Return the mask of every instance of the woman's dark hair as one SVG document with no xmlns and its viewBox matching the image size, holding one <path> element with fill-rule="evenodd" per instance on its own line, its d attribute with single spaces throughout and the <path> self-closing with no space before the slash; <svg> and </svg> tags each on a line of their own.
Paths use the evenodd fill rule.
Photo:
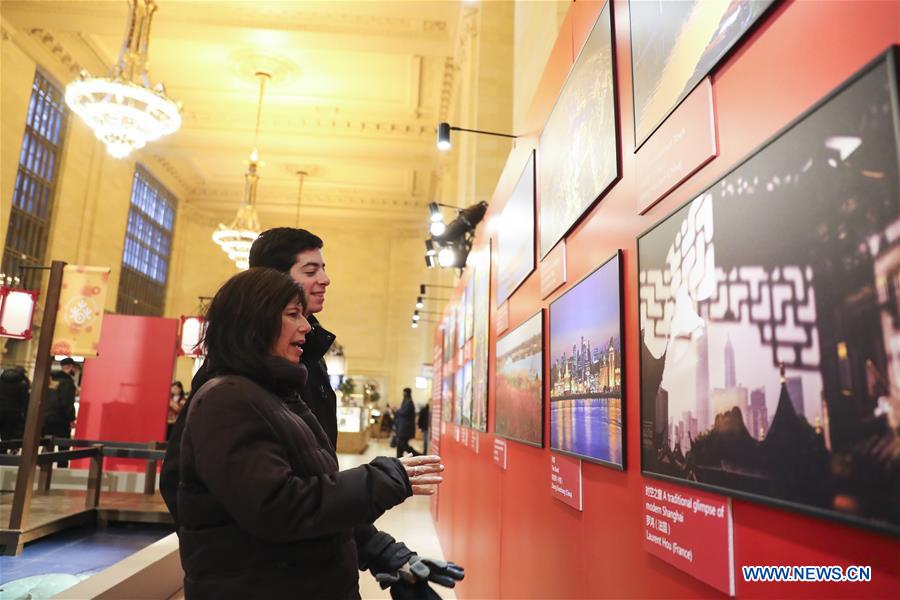
<svg viewBox="0 0 900 600">
<path fill-rule="evenodd" d="M 257 379 L 266 372 L 264 361 L 269 356 L 272 346 L 281 330 L 282 312 L 289 303 L 298 300 L 305 311 L 306 301 L 302 288 L 286 274 L 270 268 L 252 268 L 232 277 L 217 292 L 207 310 L 207 325 L 204 342 L 210 376 L 235 374 Z"/>
<path fill-rule="evenodd" d="M 171 385 L 170 387 L 177 387 L 179 390 L 180 398 L 184 398 L 185 397 L 185 393 L 184 388 L 181 382 L 179 381 L 174 381 Z"/>
<path fill-rule="evenodd" d="M 323 240 L 305 229 L 282 227 L 267 230 L 261 233 L 254 242 L 251 247 L 249 255 L 249 263 L 251 267 L 268 267 L 282 272 L 288 273 L 295 263 L 297 254 L 301 252 L 323 248 Z"/>
</svg>

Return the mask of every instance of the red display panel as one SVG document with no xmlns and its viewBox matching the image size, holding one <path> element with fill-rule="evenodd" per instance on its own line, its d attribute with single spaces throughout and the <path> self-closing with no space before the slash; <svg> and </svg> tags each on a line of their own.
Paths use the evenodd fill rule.
<svg viewBox="0 0 900 600">
<path fill-rule="evenodd" d="M 441 452 L 446 469 L 437 528 L 446 558 L 469 567 L 466 579 L 457 587 L 458 598 L 674 598 L 723 597 L 719 591 L 647 553 L 644 547 L 644 490 L 649 479 L 640 475 L 640 434 L 636 420 L 629 420 L 625 451 L 627 469 L 624 473 L 585 463 L 583 467 L 584 512 L 578 512 L 545 494 L 549 450 L 512 443 L 507 445 L 507 470 L 498 469 L 490 452 L 475 454 L 452 442 Z M 639 172 L 635 163 L 631 82 L 629 1 L 615 0 L 613 13 L 623 177 L 567 236 L 567 281 L 577 282 L 622 248 L 625 379 L 639 381 L 636 238 L 732 168 L 744 157 L 888 47 L 900 41 L 900 4 L 893 2 L 781 2 L 768 11 L 764 19 L 711 74 L 719 154 L 643 215 L 636 209 Z M 773 507 L 735 499 L 732 503 L 737 598 L 896 597 L 900 584 L 900 544 L 895 538 Z M 561 89 L 571 65 L 604 3 L 577 1 L 571 5 L 523 122 L 514 148 L 492 198 L 487 219 L 501 213 Z M 741 566 L 764 565 L 871 565 L 872 581 L 868 583 L 746 583 L 741 576 Z M 510 324 L 518 324 L 567 291 L 569 283 L 542 299 L 538 273 L 532 273 L 507 301 Z M 639 416 L 639 385 L 625 391 L 626 414 Z M 489 423 L 494 422 L 494 385 L 489 389 Z M 492 330 L 489 368 L 494 369 L 496 332 Z M 474 250 L 486 244 L 485 231 L 479 231 Z"/>
<path fill-rule="evenodd" d="M 106 314 L 104 318 L 100 341 L 99 356 L 85 361 L 78 415 L 75 436 L 80 439 L 138 442 L 163 441 L 165 437 L 168 397 L 177 345 L 178 320 L 174 319 Z M 106 458 L 104 469 L 118 471 L 145 471 L 145 461 Z"/>
</svg>

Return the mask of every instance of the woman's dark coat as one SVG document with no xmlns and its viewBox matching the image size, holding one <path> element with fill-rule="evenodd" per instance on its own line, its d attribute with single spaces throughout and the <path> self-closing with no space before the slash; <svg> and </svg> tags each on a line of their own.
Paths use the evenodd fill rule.
<svg viewBox="0 0 900 600">
<path fill-rule="evenodd" d="M 190 403 L 181 446 L 181 483 L 177 499 L 180 525 L 180 548 L 187 600 L 198 598 L 358 598 L 358 569 L 353 527 L 374 522 L 382 513 L 411 495 L 411 487 L 402 465 L 394 459 L 377 458 L 367 465 L 339 472 L 335 449 L 305 403 L 289 409 L 284 400 L 294 395 L 288 387 L 273 389 L 273 385 L 301 385 L 306 376 L 305 368 L 276 358 L 263 384 L 234 375 L 213 378 L 201 388 Z"/>
</svg>

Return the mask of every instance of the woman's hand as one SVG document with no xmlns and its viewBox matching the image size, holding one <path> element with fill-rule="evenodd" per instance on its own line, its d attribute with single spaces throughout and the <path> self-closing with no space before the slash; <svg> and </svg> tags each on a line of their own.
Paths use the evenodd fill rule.
<svg viewBox="0 0 900 600">
<path fill-rule="evenodd" d="M 434 486 L 442 482 L 442 478 L 439 474 L 444 470 L 444 466 L 440 462 L 440 457 L 435 455 L 422 455 L 414 457 L 409 456 L 398 459 L 404 467 L 411 484 L 414 495 L 432 495 L 436 491 Z"/>
</svg>

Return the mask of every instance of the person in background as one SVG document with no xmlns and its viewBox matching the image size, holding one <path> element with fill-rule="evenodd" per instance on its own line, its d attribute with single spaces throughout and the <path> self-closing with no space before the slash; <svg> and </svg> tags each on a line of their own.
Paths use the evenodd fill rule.
<svg viewBox="0 0 900 600">
<path fill-rule="evenodd" d="M 300 360 L 311 327 L 304 315 L 306 304 L 304 291 L 289 275 L 269 268 L 253 268 L 232 277 L 216 294 L 209 307 L 204 344 L 209 378 L 190 402 L 181 439 L 181 478 L 178 501 L 181 564 L 184 569 L 184 591 L 186 600 L 233 598 L 305 598 L 356 599 L 360 598 L 354 528 L 374 522 L 380 515 L 413 495 L 431 495 L 443 469 L 438 457 L 376 458 L 367 464 L 341 471 L 334 448 L 319 422 L 299 395 L 307 381 L 307 368 Z"/>
<path fill-rule="evenodd" d="M 76 369 L 74 359 L 67 357 L 60 361 L 60 370 L 51 372 L 42 431 L 42 436 L 51 436 L 59 438 L 71 438 L 71 432 L 75 425 L 76 414 L 75 407 L 76 388 L 75 382 Z M 58 465 L 62 468 L 68 467 L 68 461 L 61 461 Z"/>
<path fill-rule="evenodd" d="M 428 455 L 430 418 L 430 404 L 427 403 L 419 412 L 417 419 L 417 426 L 423 433 L 423 453 Z"/>
<path fill-rule="evenodd" d="M 382 410 L 380 425 L 380 431 L 382 436 L 389 437 L 393 430 L 393 410 L 387 402 Z"/>
<path fill-rule="evenodd" d="M 22 438 L 29 397 L 29 383 L 23 366 L 18 366 L 3 370 L 0 376 L 0 441 L 4 441 Z"/>
<path fill-rule="evenodd" d="M 170 395 L 168 403 L 166 438 L 167 442 L 171 437 L 172 431 L 177 418 L 186 402 L 186 397 L 182 383 L 179 381 L 174 381 L 170 387 Z"/>
<path fill-rule="evenodd" d="M 403 388 L 403 397 L 401 405 L 396 414 L 394 423 L 395 433 L 397 438 L 396 455 L 400 459 L 407 451 L 414 456 L 421 454 L 409 445 L 409 440 L 415 436 L 415 418 L 416 412 L 414 403 L 411 394 L 411 388 Z"/>
</svg>

